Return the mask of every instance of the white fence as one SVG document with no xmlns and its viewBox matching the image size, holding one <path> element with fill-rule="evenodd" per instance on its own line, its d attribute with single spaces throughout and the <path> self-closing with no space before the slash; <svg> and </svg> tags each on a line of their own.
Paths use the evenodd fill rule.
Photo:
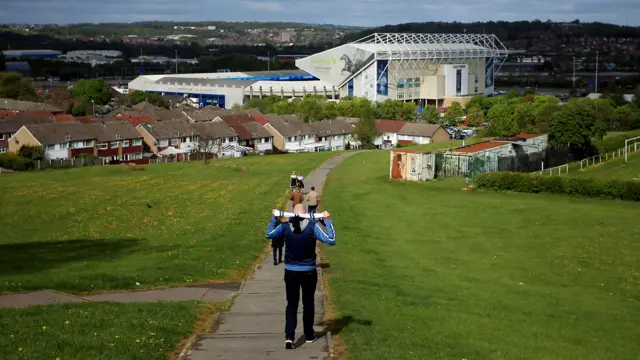
<svg viewBox="0 0 640 360">
<path fill-rule="evenodd" d="M 614 159 L 620 157 L 625 157 L 627 153 L 632 153 L 637 152 L 640 147 L 640 141 L 637 141 L 632 144 L 628 144 L 628 145 L 624 147 L 612 152 L 608 152 L 603 155 L 602 154 L 591 157 L 580 161 L 580 168 L 581 170 L 593 165 L 601 163 L 610 159 Z"/>
<path fill-rule="evenodd" d="M 542 170 L 538 172 L 541 175 L 545 175 L 548 173 L 549 176 L 560 175 L 564 174 L 562 173 L 568 174 L 569 170 L 569 164 L 565 164 L 559 166 Z"/>
</svg>

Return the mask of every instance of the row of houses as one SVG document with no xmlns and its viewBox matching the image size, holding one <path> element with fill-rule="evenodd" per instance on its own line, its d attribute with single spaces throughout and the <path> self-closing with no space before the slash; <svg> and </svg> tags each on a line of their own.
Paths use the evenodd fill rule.
<svg viewBox="0 0 640 360">
<path fill-rule="evenodd" d="M 187 154 L 205 152 L 227 157 L 238 156 L 248 152 L 263 153 L 269 151 L 292 152 L 334 151 L 360 147 L 353 135 L 357 118 L 340 118 L 307 124 L 295 115 L 265 115 L 257 111 L 233 111 L 211 108 L 187 110 L 181 109 L 161 109 L 143 102 L 135 107 L 118 109 L 102 118 L 78 117 L 62 114 L 24 112 L 0 118 L 0 152 L 16 152 L 23 145 L 43 146 L 48 159 L 66 159 L 85 155 L 93 155 L 109 161 L 137 161 L 157 156 L 176 156 L 180 158 Z M 391 120 L 376 120 L 376 126 L 381 135 L 373 142 L 380 148 L 390 148 L 405 143 L 421 144 L 449 140 L 448 133 L 438 125 L 422 124 Z"/>
</svg>

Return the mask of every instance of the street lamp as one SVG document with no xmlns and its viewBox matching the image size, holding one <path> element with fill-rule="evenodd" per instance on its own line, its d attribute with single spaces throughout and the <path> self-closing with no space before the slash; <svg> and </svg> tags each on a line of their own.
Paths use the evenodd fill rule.
<svg viewBox="0 0 640 360">
<path fill-rule="evenodd" d="M 178 51 L 179 50 L 175 49 L 175 71 L 177 75 L 178 73 Z"/>
</svg>

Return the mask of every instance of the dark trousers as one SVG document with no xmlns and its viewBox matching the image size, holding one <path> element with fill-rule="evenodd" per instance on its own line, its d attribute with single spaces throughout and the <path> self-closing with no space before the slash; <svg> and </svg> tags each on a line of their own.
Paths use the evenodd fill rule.
<svg viewBox="0 0 640 360">
<path fill-rule="evenodd" d="M 274 264 L 280 263 L 282 262 L 283 252 L 283 248 L 282 246 L 276 247 L 278 246 L 275 246 L 271 249 L 273 249 L 273 256 Z"/>
<path fill-rule="evenodd" d="M 308 205 L 308 213 L 310 214 L 314 214 L 318 211 L 317 210 L 318 205 Z"/>
<path fill-rule="evenodd" d="M 318 278 L 316 269 L 309 271 L 297 271 L 285 270 L 284 281 L 285 279 L 287 304 L 286 309 L 286 321 L 285 332 L 287 340 L 295 340 L 295 332 L 297 325 L 297 312 L 300 299 L 300 292 L 302 289 L 303 319 L 303 328 L 305 337 L 308 339 L 314 338 L 314 331 L 313 327 L 315 310 L 314 297 Z"/>
</svg>

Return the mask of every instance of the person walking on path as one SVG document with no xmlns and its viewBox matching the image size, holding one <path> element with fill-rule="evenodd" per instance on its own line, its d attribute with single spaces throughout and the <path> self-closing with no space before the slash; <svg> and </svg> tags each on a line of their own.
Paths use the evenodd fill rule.
<svg viewBox="0 0 640 360">
<path fill-rule="evenodd" d="M 301 289 L 302 291 L 303 317 L 303 329 L 306 342 L 314 342 L 315 334 L 313 327 L 315 308 L 314 299 L 318 278 L 316 267 L 316 239 L 332 247 L 336 242 L 334 225 L 328 212 L 324 212 L 321 222 L 324 228 L 312 218 L 306 219 L 297 216 L 292 218 L 287 222 L 277 225 L 277 217 L 272 217 L 265 232 L 268 239 L 285 238 L 285 272 L 284 276 L 287 302 L 286 311 L 285 340 L 285 349 L 294 349 L 295 332 L 297 325 L 297 313 Z M 305 214 L 305 206 L 299 203 L 293 210 L 294 214 Z"/>
<path fill-rule="evenodd" d="M 283 262 L 283 255 L 284 239 L 285 238 L 281 237 L 280 238 L 276 238 L 271 240 L 272 249 L 273 253 L 273 258 L 274 266 L 276 266 L 281 263 Z M 276 219 L 276 226 L 278 226 L 282 223 L 280 219 Z"/>
<path fill-rule="evenodd" d="M 303 180 L 304 178 L 300 172 L 299 172 L 297 176 L 297 180 L 296 185 L 302 189 L 304 188 L 304 184 Z"/>
<path fill-rule="evenodd" d="M 296 186 L 295 190 L 292 193 L 290 197 L 290 199 L 292 202 L 294 207 L 299 204 L 302 204 L 303 200 L 303 195 L 299 186 Z"/>
<path fill-rule="evenodd" d="M 295 171 L 293 171 L 290 177 L 290 182 L 291 192 L 293 192 L 294 191 L 296 186 L 297 186 L 298 180 L 298 178 Z"/>
<path fill-rule="evenodd" d="M 317 192 L 315 191 L 315 187 L 311 186 L 311 190 L 307 195 L 307 201 L 309 214 L 313 214 L 316 213 L 318 205 L 319 205 L 319 196 Z"/>
</svg>

